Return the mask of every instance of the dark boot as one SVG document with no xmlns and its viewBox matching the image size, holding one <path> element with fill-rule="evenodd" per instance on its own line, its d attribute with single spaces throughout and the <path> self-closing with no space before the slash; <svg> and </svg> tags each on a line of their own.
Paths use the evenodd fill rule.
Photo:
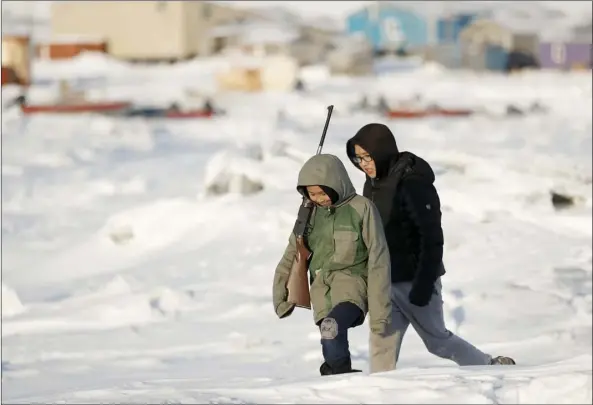
<svg viewBox="0 0 593 405">
<path fill-rule="evenodd" d="M 516 364 L 514 360 L 512 358 L 503 356 L 498 356 L 493 358 L 492 358 L 490 362 L 490 365 L 514 365 Z"/>
<path fill-rule="evenodd" d="M 335 365 L 332 367 L 326 362 L 323 363 L 320 368 L 320 372 L 321 376 L 333 375 L 349 373 L 358 372 L 362 370 L 352 369 L 350 359 L 348 359 Z"/>
<path fill-rule="evenodd" d="M 347 331 L 350 328 L 361 324 L 364 319 L 364 315 L 360 308 L 349 302 L 343 302 L 336 305 L 328 315 L 318 324 L 321 334 L 322 353 L 325 361 L 320 368 L 321 375 L 330 375 L 347 373 L 361 371 L 352 369 L 349 348 Z"/>
<path fill-rule="evenodd" d="M 322 376 L 332 375 L 333 373 L 333 372 L 330 366 L 325 362 L 323 362 L 319 369 L 321 377 Z"/>
</svg>

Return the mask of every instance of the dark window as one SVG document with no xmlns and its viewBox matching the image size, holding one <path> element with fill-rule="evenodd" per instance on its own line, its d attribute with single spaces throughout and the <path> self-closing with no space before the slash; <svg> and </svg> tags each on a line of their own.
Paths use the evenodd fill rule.
<svg viewBox="0 0 593 405">
<path fill-rule="evenodd" d="M 225 49 L 227 45 L 227 41 L 225 38 L 221 37 L 217 37 L 214 39 L 213 48 L 213 53 L 217 54 L 221 52 Z"/>
</svg>

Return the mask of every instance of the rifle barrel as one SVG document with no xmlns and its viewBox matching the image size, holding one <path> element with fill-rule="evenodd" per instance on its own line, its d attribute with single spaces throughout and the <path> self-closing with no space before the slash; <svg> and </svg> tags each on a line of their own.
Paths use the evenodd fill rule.
<svg viewBox="0 0 593 405">
<path fill-rule="evenodd" d="M 320 143 L 317 150 L 317 155 L 321 153 L 329 124 L 331 116 L 334 107 L 335 106 L 331 105 L 327 107 L 328 111 L 328 113 L 325 124 L 322 134 L 321 138 Z"/>
</svg>

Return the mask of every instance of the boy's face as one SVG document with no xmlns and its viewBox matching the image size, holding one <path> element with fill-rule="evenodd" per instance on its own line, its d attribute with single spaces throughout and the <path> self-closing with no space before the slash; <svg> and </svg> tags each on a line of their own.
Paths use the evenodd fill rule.
<svg viewBox="0 0 593 405">
<path fill-rule="evenodd" d="M 316 204 L 323 207 L 329 207 L 332 203 L 331 198 L 325 193 L 321 187 L 317 186 L 307 186 L 306 188 L 310 199 Z"/>
<path fill-rule="evenodd" d="M 355 160 L 363 171 L 371 178 L 376 178 L 376 169 L 375 162 L 367 151 L 358 145 L 354 145 Z"/>
</svg>

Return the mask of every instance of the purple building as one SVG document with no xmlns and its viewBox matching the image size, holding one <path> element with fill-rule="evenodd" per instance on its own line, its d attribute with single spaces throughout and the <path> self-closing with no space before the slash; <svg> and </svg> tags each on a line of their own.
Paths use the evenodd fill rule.
<svg viewBox="0 0 593 405">
<path fill-rule="evenodd" d="M 592 63 L 592 45 L 587 43 L 563 42 L 546 42 L 540 44 L 539 51 L 539 59 L 542 69 L 591 69 Z"/>
</svg>

